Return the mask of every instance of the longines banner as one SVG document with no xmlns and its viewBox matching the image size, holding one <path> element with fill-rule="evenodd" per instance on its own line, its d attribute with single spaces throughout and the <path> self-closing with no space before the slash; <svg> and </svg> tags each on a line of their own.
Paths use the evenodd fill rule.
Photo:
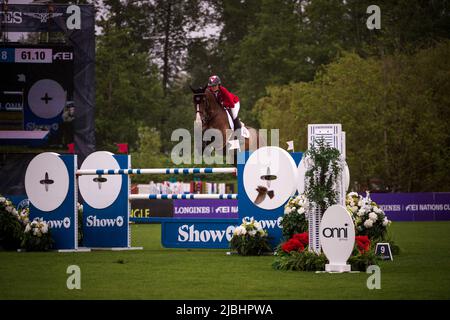
<svg viewBox="0 0 450 320">
<path fill-rule="evenodd" d="M 0 7 L 0 25 L 2 31 L 17 32 L 26 32 L 32 29 L 36 31 L 60 31 L 63 24 L 67 30 L 81 29 L 82 20 L 81 19 L 81 11 L 83 7 L 76 5 L 40 5 L 17 5 L 11 4 L 5 5 L 1 4 Z"/>
<path fill-rule="evenodd" d="M 174 212 L 173 216 L 177 218 L 207 218 L 230 219 L 238 218 L 238 205 L 237 200 L 227 199 L 216 200 L 198 199 L 194 199 L 192 200 L 174 200 Z"/>
<path fill-rule="evenodd" d="M 450 220 L 450 193 L 436 193 L 431 192 L 427 193 L 373 193 L 370 195 L 373 201 L 375 201 L 386 214 L 389 219 L 395 221 L 435 221 Z"/>
<path fill-rule="evenodd" d="M 200 199 L 184 200 L 180 199 L 172 200 L 135 200 L 131 202 L 131 207 L 130 218 L 135 222 L 145 222 L 147 218 L 171 218 L 182 218 L 233 219 L 238 218 L 238 211 L 237 200 L 227 199 L 216 200 Z"/>
</svg>

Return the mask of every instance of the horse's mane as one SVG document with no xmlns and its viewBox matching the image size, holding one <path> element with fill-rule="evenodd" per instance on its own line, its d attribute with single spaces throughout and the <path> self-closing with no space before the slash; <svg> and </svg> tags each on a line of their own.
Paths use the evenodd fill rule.
<svg viewBox="0 0 450 320">
<path fill-rule="evenodd" d="M 210 105 L 215 105 L 219 106 L 218 105 L 217 101 L 213 93 L 207 88 L 206 88 L 204 92 L 206 97 L 207 98 Z"/>
</svg>

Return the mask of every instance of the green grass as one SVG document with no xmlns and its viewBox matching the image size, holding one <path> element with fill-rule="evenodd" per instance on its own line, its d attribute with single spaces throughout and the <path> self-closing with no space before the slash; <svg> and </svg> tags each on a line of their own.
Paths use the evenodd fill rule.
<svg viewBox="0 0 450 320">
<path fill-rule="evenodd" d="M 311 272 L 277 271 L 272 268 L 273 256 L 252 257 L 226 256 L 226 250 L 203 250 L 165 249 L 160 246 L 160 225 L 132 225 L 133 246 L 144 246 L 144 251 L 110 252 L 99 251 L 87 253 L 32 253 L 0 252 L 0 299 L 190 299 L 272 299 L 450 299 L 450 222 L 397 222 L 391 228 L 394 239 L 402 250 L 400 255 L 394 257 L 394 262 L 381 262 L 381 290 L 368 290 L 366 283 L 369 273 L 348 274 L 318 274 Z M 66 286 L 66 268 L 73 263 L 81 268 L 81 290 L 68 290 Z"/>
</svg>

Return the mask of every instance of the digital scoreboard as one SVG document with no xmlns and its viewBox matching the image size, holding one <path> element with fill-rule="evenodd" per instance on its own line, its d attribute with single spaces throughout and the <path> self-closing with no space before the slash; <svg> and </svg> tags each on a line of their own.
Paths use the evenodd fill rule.
<svg viewBox="0 0 450 320">
<path fill-rule="evenodd" d="M 72 142 L 67 136 L 66 128 L 68 122 L 72 121 L 74 116 L 73 95 L 73 69 L 74 55 L 72 47 L 61 45 L 40 46 L 20 45 L 0 45 L 0 130 L 23 130 L 27 131 L 40 130 L 49 130 L 49 144 L 64 144 Z"/>
</svg>

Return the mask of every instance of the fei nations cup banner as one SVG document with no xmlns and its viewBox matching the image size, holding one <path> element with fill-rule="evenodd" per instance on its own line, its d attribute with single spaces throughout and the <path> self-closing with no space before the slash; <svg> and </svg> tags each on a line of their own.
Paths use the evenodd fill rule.
<svg viewBox="0 0 450 320">
<path fill-rule="evenodd" d="M 370 196 L 373 201 L 375 201 L 386 214 L 388 218 L 393 221 L 441 221 L 450 220 L 450 193 L 446 192 L 441 193 L 433 192 L 427 193 L 371 193 Z"/>
</svg>

